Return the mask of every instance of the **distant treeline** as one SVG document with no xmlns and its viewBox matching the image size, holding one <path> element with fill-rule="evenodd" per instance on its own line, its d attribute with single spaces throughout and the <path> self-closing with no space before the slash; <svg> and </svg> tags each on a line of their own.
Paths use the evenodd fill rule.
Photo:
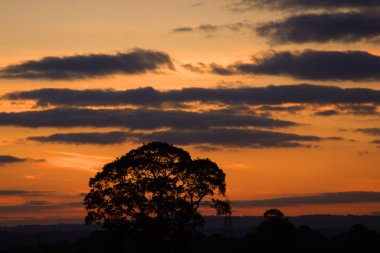
<svg viewBox="0 0 380 253">
<path fill-rule="evenodd" d="M 257 226 L 244 236 L 240 238 L 219 234 L 206 235 L 199 232 L 193 232 L 190 242 L 184 244 L 181 252 L 195 252 L 203 253 L 230 252 L 243 253 L 247 252 L 268 253 L 274 252 L 311 253 L 344 253 L 348 252 L 367 253 L 376 253 L 380 252 L 380 236 L 378 232 L 367 229 L 364 225 L 358 224 L 352 225 L 350 229 L 344 232 L 330 238 L 325 237 L 323 234 L 307 226 L 296 227 L 287 219 L 283 217 L 266 217 L 264 221 Z M 73 242 L 65 241 L 48 244 L 40 244 L 36 246 L 26 246 L 5 250 L 1 250 L 0 253 L 97 253 L 138 252 L 162 252 L 155 246 L 154 235 L 143 237 L 126 238 L 118 233 L 109 232 L 104 231 L 93 231 L 87 236 Z"/>
</svg>

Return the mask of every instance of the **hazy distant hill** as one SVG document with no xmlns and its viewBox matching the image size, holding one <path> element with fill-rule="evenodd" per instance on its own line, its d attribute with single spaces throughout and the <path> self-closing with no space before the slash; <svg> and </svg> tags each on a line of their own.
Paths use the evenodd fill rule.
<svg viewBox="0 0 380 253">
<path fill-rule="evenodd" d="M 357 216 L 349 215 L 345 216 L 329 215 L 310 215 L 306 216 L 287 217 L 296 226 L 306 225 L 323 233 L 325 236 L 330 237 L 348 230 L 353 224 L 362 224 L 371 229 L 380 231 L 380 216 Z M 263 221 L 263 217 L 249 216 L 233 216 L 232 220 L 234 235 L 238 237 L 242 236 Z M 205 227 L 204 232 L 208 234 L 213 233 L 223 233 L 224 219 L 223 217 L 206 217 L 207 223 Z"/>
<path fill-rule="evenodd" d="M 95 225 L 88 226 L 80 224 L 59 224 L 55 225 L 28 225 L 5 227 L 0 227 L 0 250 L 13 247 L 19 247 L 24 245 L 37 246 L 38 244 L 51 243 L 62 241 L 74 242 L 78 239 L 86 236 L 93 231 L 101 228 Z M 347 216 L 325 215 L 311 215 L 309 216 L 288 217 L 291 222 L 296 226 L 307 225 L 314 229 L 318 230 L 328 237 L 335 235 L 348 230 L 353 224 L 362 224 L 369 228 L 380 232 L 380 216 Z M 263 217 L 244 216 L 240 217 L 236 216 L 232 218 L 233 232 L 236 237 L 240 237 L 248 232 L 262 221 Z M 224 226 L 224 217 L 206 217 L 206 224 L 203 230 L 204 233 L 209 234 L 218 233 L 222 234 Z"/>
</svg>

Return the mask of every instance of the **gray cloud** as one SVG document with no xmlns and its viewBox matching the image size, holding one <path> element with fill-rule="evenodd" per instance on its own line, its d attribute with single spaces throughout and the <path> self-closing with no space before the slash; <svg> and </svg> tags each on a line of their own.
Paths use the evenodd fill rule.
<svg viewBox="0 0 380 253">
<path fill-rule="evenodd" d="M 50 195 L 54 192 L 50 191 L 35 191 L 17 190 L 0 190 L 0 196 L 43 196 Z"/>
<path fill-rule="evenodd" d="M 363 116 L 367 115 L 376 115 L 378 114 L 376 105 L 361 105 L 354 104 L 350 105 L 341 105 L 337 107 L 341 110 L 344 110 L 347 114 L 351 114 Z"/>
<path fill-rule="evenodd" d="M 325 110 L 316 112 L 315 115 L 322 116 L 347 115 L 350 114 L 352 115 L 361 116 L 370 116 L 377 115 L 379 114 L 377 110 L 377 105 L 359 104 L 346 104 L 344 105 L 335 105 L 334 109 Z"/>
<path fill-rule="evenodd" d="M 340 115 L 340 111 L 336 110 L 322 110 L 324 111 L 319 111 L 315 112 L 315 115 L 318 116 L 331 116 Z"/>
<path fill-rule="evenodd" d="M 185 26 L 183 27 L 179 27 L 174 29 L 173 32 L 177 33 L 188 32 L 193 32 L 194 30 L 194 28 L 192 27 Z"/>
<path fill-rule="evenodd" d="M 257 108 L 256 109 L 260 111 L 278 112 L 282 112 L 295 113 L 297 112 L 305 109 L 305 107 L 300 105 L 290 106 L 285 106 L 279 105 L 281 106 L 275 105 L 262 105 L 264 106 L 260 106 Z"/>
<path fill-rule="evenodd" d="M 0 125 L 7 125 L 29 127 L 125 127 L 131 129 L 138 129 L 151 130 L 161 128 L 186 129 L 195 129 L 213 127 L 244 127 L 251 126 L 271 128 L 278 127 L 287 127 L 297 125 L 297 123 L 269 118 L 251 114 L 242 114 L 232 110 L 219 110 L 203 112 L 191 112 L 172 110 L 165 111 L 161 110 L 131 109 L 102 109 L 98 110 L 67 108 L 59 108 L 50 110 L 38 111 L 13 112 L 9 113 L 4 112 L 0 113 Z"/>
<path fill-rule="evenodd" d="M 3 165 L 13 163 L 24 162 L 28 160 L 29 159 L 16 157 L 15 156 L 5 155 L 0 155 L 0 166 L 5 166 Z"/>
<path fill-rule="evenodd" d="M 380 2 L 376 0 L 313 0 L 241 0 L 230 6 L 234 10 L 247 10 L 259 8 L 277 9 L 281 10 L 286 9 L 304 10 L 323 9 L 329 10 L 334 9 L 371 9 L 380 7 Z"/>
<path fill-rule="evenodd" d="M 127 139 L 127 133 L 119 131 L 115 131 L 111 132 L 103 132 L 81 133 L 77 133 L 55 134 L 47 136 L 35 136 L 26 138 L 29 140 L 35 141 L 43 143 L 58 143 L 75 144 L 79 145 L 80 144 L 86 144 L 107 145 L 111 145 L 124 143 Z"/>
<path fill-rule="evenodd" d="M 260 25 L 256 30 L 259 35 L 267 38 L 272 44 L 298 43 L 317 42 L 321 43 L 333 41 L 340 42 L 376 41 L 379 37 L 380 33 L 380 18 L 378 14 L 367 12 L 344 12 L 340 13 L 306 14 L 293 16 L 281 21 L 271 22 Z"/>
<path fill-rule="evenodd" d="M 175 130 L 159 131 L 148 133 L 126 132 L 116 132 L 116 133 L 122 137 L 118 138 L 114 137 L 114 132 L 106 133 L 99 133 L 95 132 L 81 133 L 56 134 L 48 136 L 30 137 L 27 139 L 43 142 L 50 142 L 70 144 L 118 144 L 127 141 L 127 137 L 130 142 L 135 142 L 139 143 L 143 142 L 162 141 L 180 145 L 194 145 L 198 148 L 206 150 L 215 150 L 221 147 L 240 148 L 277 148 L 310 147 L 302 142 L 313 142 L 331 139 L 332 138 L 322 138 L 315 136 L 309 136 L 269 131 L 246 129 L 212 128 L 214 129 Z M 114 139 L 108 142 L 105 139 L 109 134 Z M 337 141 L 342 139 L 333 139 Z"/>
<path fill-rule="evenodd" d="M 380 202 L 380 192 L 374 192 L 358 191 L 356 192 L 347 192 L 329 193 L 325 193 L 317 195 L 309 196 L 294 197 L 278 198 L 259 200 L 237 201 L 232 201 L 232 207 L 271 207 L 294 206 L 300 205 L 321 204 L 342 204 L 359 203 Z"/>
<path fill-rule="evenodd" d="M 199 101 L 203 103 L 219 103 L 235 105 L 237 104 L 258 105 L 276 105 L 284 103 L 332 104 L 343 104 L 380 103 L 380 91 L 366 88 L 342 88 L 334 86 L 324 86 L 305 84 L 298 85 L 289 85 L 258 87 L 232 88 L 186 88 L 179 90 L 160 91 L 150 87 L 126 90 L 122 91 L 110 90 L 83 90 L 61 89 L 41 89 L 37 90 L 16 92 L 5 95 L 3 98 L 13 100 L 35 100 L 38 106 L 115 106 L 126 105 L 149 106 L 159 106 L 165 103 L 179 103 Z M 283 107 L 270 107 L 273 110 L 282 110 Z M 297 107 L 287 108 L 288 109 L 301 110 L 302 108 Z M 269 107 L 262 107 L 262 110 L 269 109 Z"/>
<path fill-rule="evenodd" d="M 126 75 L 144 73 L 150 71 L 155 71 L 163 67 L 173 69 L 174 67 L 169 55 L 163 52 L 157 51 L 139 49 L 135 49 L 127 53 L 107 54 L 96 54 L 80 55 L 61 57 L 47 57 L 34 61 L 28 61 L 15 65 L 10 65 L 0 69 L 0 78 L 17 79 L 36 79 L 59 80 L 68 80 L 94 78 L 99 78 L 117 74 L 124 74 Z"/>
<path fill-rule="evenodd" d="M 233 65 L 227 68 L 224 67 L 218 64 L 212 63 L 214 64 L 210 64 L 211 72 L 215 74 L 229 76 L 227 75 L 232 75 L 237 74 L 237 71 Z"/>
<path fill-rule="evenodd" d="M 182 67 L 192 72 L 194 72 L 200 74 L 206 73 L 208 71 L 206 71 L 208 67 L 207 65 L 201 62 L 196 63 L 198 64 L 182 64 Z"/>
<path fill-rule="evenodd" d="M 155 132 L 148 134 L 139 134 L 135 135 L 139 142 L 162 141 L 180 145 L 198 145 L 204 149 L 216 147 L 230 147 L 232 148 L 237 147 L 244 148 L 242 147 L 253 148 L 283 148 L 306 147 L 309 146 L 299 142 L 314 142 L 323 140 L 322 138 L 314 136 L 308 136 L 293 134 L 268 131 L 241 129 L 207 129 L 205 130 L 192 130 L 188 131 L 184 130 L 178 131 L 169 131 Z"/>
<path fill-rule="evenodd" d="M 240 32 L 244 30 L 253 30 L 254 26 L 248 22 L 246 21 L 241 21 L 243 22 L 238 22 L 236 23 L 219 25 L 209 24 L 202 24 L 198 26 L 185 26 L 176 28 L 172 31 L 175 33 L 199 32 L 207 34 L 213 34 L 219 32 L 225 31 L 232 32 Z"/>
<path fill-rule="evenodd" d="M 356 131 L 364 133 L 369 135 L 376 136 L 380 136 L 380 128 L 359 128 L 354 131 Z"/>
<path fill-rule="evenodd" d="M 36 200 L 33 200 L 17 205 L 1 205 L 0 208 L 0 213 L 20 213 L 39 212 L 43 212 L 55 210 L 59 209 L 72 208 L 79 207 L 83 207 L 83 203 L 81 202 L 76 202 L 56 203 L 52 203 L 45 201 Z"/>
<path fill-rule="evenodd" d="M 165 98 L 163 97 L 163 93 L 150 87 L 142 88 L 119 91 L 109 89 L 107 90 L 84 90 L 62 89 L 50 89 L 52 88 L 21 92 L 17 92 L 8 94 L 4 97 L 11 100 L 37 100 L 37 106 L 44 106 L 52 105 L 63 106 L 94 106 L 107 105 L 111 106 L 122 105 L 158 105 L 161 103 L 165 102 Z M 176 101 L 173 99 L 169 99 L 169 101 Z"/>
<path fill-rule="evenodd" d="M 359 81 L 364 80 L 371 81 L 380 80 L 380 57 L 363 51 L 321 51 L 308 50 L 300 52 L 291 52 L 287 51 L 281 52 L 274 52 L 269 54 L 263 58 L 257 59 L 251 63 L 236 63 L 224 68 L 219 67 L 216 69 L 210 64 L 211 72 L 216 74 L 223 75 L 241 74 L 252 75 L 288 76 L 296 79 L 325 81 L 329 80 L 342 81 Z"/>
<path fill-rule="evenodd" d="M 4 226 L 11 227 L 19 226 L 20 224 L 27 225 L 33 225 L 37 224 L 42 225 L 46 225 L 67 224 L 83 224 L 84 217 L 80 216 L 71 217 L 51 216 L 39 218 L 31 217 L 13 217 L 15 216 L 10 217 L 6 216 L 7 217 L 1 217 L 0 215 L 0 226 Z M 69 230 L 71 231 L 73 230 L 72 226 L 70 226 Z M 91 226 L 87 228 L 91 229 Z M 81 225 L 81 229 L 83 228 Z"/>
</svg>

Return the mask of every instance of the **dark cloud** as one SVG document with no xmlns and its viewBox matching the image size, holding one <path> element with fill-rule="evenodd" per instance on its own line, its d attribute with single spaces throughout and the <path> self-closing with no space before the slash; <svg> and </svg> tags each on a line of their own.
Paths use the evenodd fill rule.
<svg viewBox="0 0 380 253">
<path fill-rule="evenodd" d="M 279 106 L 267 105 L 263 105 L 265 106 L 260 106 L 257 108 L 256 109 L 260 111 L 278 112 L 282 112 L 295 113 L 302 110 L 305 110 L 305 106 L 295 105 L 297 106 Z"/>
<path fill-rule="evenodd" d="M 360 128 L 356 129 L 356 131 L 364 133 L 369 135 L 376 136 L 380 136 L 380 128 Z"/>
<path fill-rule="evenodd" d="M 315 113 L 315 115 L 320 116 L 333 116 L 340 115 L 340 111 L 336 110 L 322 110 L 324 111 L 319 111 Z"/>
<path fill-rule="evenodd" d="M 329 10 L 334 9 L 371 9 L 380 7 L 380 2 L 377 0 L 241 0 L 230 6 L 234 10 L 247 10 L 259 8 L 277 9 L 281 10 L 286 9 L 304 10 L 323 9 Z"/>
<path fill-rule="evenodd" d="M 330 138 L 322 138 L 315 136 L 308 136 L 293 134 L 278 132 L 246 129 L 213 128 L 211 129 L 177 130 L 158 131 L 149 133 L 125 132 L 117 132 L 121 136 L 119 139 L 115 138 L 112 142 L 108 143 L 104 140 L 103 136 L 112 135 L 116 132 L 106 133 L 79 133 L 57 134 L 49 136 L 31 137 L 28 139 L 44 142 L 51 142 L 71 144 L 116 144 L 124 142 L 128 139 L 129 141 L 138 143 L 156 141 L 163 141 L 180 145 L 192 145 L 202 150 L 215 151 L 222 147 L 237 148 L 277 148 L 310 147 L 302 142 L 313 142 L 332 139 Z"/>
<path fill-rule="evenodd" d="M 139 142 L 162 141 L 180 145 L 196 145 L 204 149 L 218 147 L 228 147 L 235 148 L 233 147 L 245 148 L 243 147 L 252 148 L 284 148 L 309 147 L 301 142 L 314 142 L 323 140 L 323 138 L 318 137 L 276 132 L 244 129 L 207 129 L 205 130 L 190 130 L 153 132 L 149 134 L 137 134 L 135 136 Z"/>
<path fill-rule="evenodd" d="M 111 145 L 124 143 L 127 139 L 127 133 L 119 131 L 115 131 L 111 132 L 103 132 L 81 133 L 77 133 L 55 134 L 47 136 L 37 136 L 29 137 L 28 140 L 36 141 L 43 143 L 58 143 L 75 144 L 79 145 L 80 144 L 88 144 L 107 145 Z"/>
<path fill-rule="evenodd" d="M 0 190 L 0 196 L 43 196 L 50 195 L 54 192 L 48 191 L 35 191 L 17 190 Z"/>
<path fill-rule="evenodd" d="M 195 29 L 203 32 L 210 33 L 216 32 L 219 28 L 217 25 L 207 24 L 203 24 L 199 26 L 193 29 Z"/>
<path fill-rule="evenodd" d="M 0 125 L 7 125 L 29 127 L 125 127 L 131 129 L 139 129 L 150 130 L 162 128 L 185 129 L 195 129 L 213 127 L 244 127 L 251 126 L 271 128 L 278 127 L 287 127 L 297 125 L 296 123 L 259 116 L 252 113 L 248 114 L 242 114 L 232 110 L 218 110 L 203 112 L 191 112 L 172 110 L 167 111 L 161 110 L 135 109 L 102 109 L 98 110 L 67 108 L 60 108 L 51 110 L 37 111 L 28 111 L 22 112 L 0 113 Z"/>
<path fill-rule="evenodd" d="M 351 114 L 363 116 L 370 115 L 376 115 L 378 114 L 377 109 L 377 105 L 361 105 L 354 104 L 350 105 L 341 105 L 337 107 L 341 109 L 339 110 L 343 110 L 347 113 L 345 114 Z"/>
<path fill-rule="evenodd" d="M 61 89 L 44 89 L 12 93 L 5 96 L 5 98 L 12 100 L 37 100 L 37 105 L 40 106 L 56 105 L 61 106 L 91 106 L 108 105 L 112 106 L 121 105 L 157 105 L 163 102 L 165 102 L 161 92 L 150 87 L 144 88 L 132 89 L 124 91 L 118 91 L 109 89 L 107 90 L 83 90 Z"/>
<path fill-rule="evenodd" d="M 348 114 L 352 115 L 361 116 L 365 116 L 378 115 L 377 106 L 378 105 L 364 104 L 347 104 L 341 105 L 343 104 L 339 105 L 335 105 L 335 109 L 332 109 L 320 111 L 316 112 L 315 115 L 320 116 L 327 116 L 344 115 L 348 115 Z"/>
<path fill-rule="evenodd" d="M 378 140 L 373 140 L 371 143 L 375 144 L 380 145 L 380 139 L 376 139 Z M 379 147 L 380 147 L 380 146 L 379 145 Z"/>
<path fill-rule="evenodd" d="M 380 18 L 378 14 L 367 12 L 343 12 L 341 13 L 305 14 L 303 15 L 292 16 L 284 20 L 275 22 L 271 22 L 260 25 L 256 30 L 259 35 L 267 38 L 273 44 L 298 43 L 316 42 L 320 43 L 333 41 L 340 42 L 375 41 L 379 39 L 380 31 Z"/>
<path fill-rule="evenodd" d="M 327 193 L 310 196 L 293 197 L 279 198 L 259 200 L 237 201 L 232 201 L 232 206 L 239 207 L 271 207 L 294 206 L 300 205 L 323 204 L 342 204 L 361 203 L 380 202 L 380 192 L 361 192 L 349 192 Z"/>
<path fill-rule="evenodd" d="M 252 105 L 276 105 L 286 103 L 330 104 L 343 104 L 380 103 L 380 91 L 371 89 L 361 88 L 343 88 L 332 86 L 324 86 L 304 84 L 292 85 L 257 87 L 231 88 L 186 88 L 179 90 L 159 91 L 150 87 L 146 88 L 131 89 L 123 91 L 107 90 L 83 90 L 61 89 L 43 89 L 37 90 L 16 92 L 5 95 L 4 98 L 12 100 L 35 100 L 38 106 L 115 106 L 126 105 L 149 106 L 159 106 L 165 103 L 179 103 L 199 101 L 203 103 L 220 103 L 234 105 L 239 105 L 243 104 Z M 283 110 L 284 107 L 273 107 L 262 107 L 261 110 Z M 288 110 L 292 110 L 303 109 L 297 105 L 296 107 L 285 107 Z"/>
<path fill-rule="evenodd" d="M 68 208 L 83 207 L 83 203 L 81 202 L 77 202 L 55 203 L 51 203 L 46 201 L 36 200 L 32 200 L 22 204 L 14 205 L 1 205 L 0 208 L 0 213 L 25 213 L 44 212 L 48 212 L 53 210 L 62 209 Z"/>
<path fill-rule="evenodd" d="M 210 64 L 211 73 L 217 74 L 219 75 L 223 75 L 227 76 L 228 75 L 232 75 L 236 74 L 236 71 L 233 66 L 226 68 L 218 64 Z"/>
<path fill-rule="evenodd" d="M 325 138 L 325 140 L 338 141 L 342 141 L 344 140 L 354 142 L 356 141 L 352 139 L 345 139 L 341 137 L 329 137 Z"/>
<path fill-rule="evenodd" d="M 117 74 L 124 74 L 126 75 L 144 73 L 150 71 L 155 71 L 163 67 L 173 69 L 174 67 L 169 55 L 163 52 L 157 51 L 139 49 L 135 49 L 127 53 L 107 54 L 98 54 L 80 55 L 61 57 L 47 57 L 34 61 L 29 61 L 14 65 L 7 66 L 0 70 L 0 78 L 19 79 L 37 79 L 60 80 L 68 80 L 94 78 L 99 78 Z"/>
<path fill-rule="evenodd" d="M 51 216 L 38 218 L 34 217 L 16 217 L 12 216 L 12 217 L 7 216 L 5 217 L 0 217 L 0 226 L 15 227 L 21 225 L 19 224 L 27 225 L 31 225 L 40 224 L 37 226 L 44 225 L 51 225 L 55 226 L 57 224 L 79 224 L 81 225 L 83 224 L 84 217 L 80 216 L 76 217 L 71 217 Z M 74 227 L 70 226 L 69 227 L 70 232 L 72 232 Z M 86 228 L 90 229 L 93 227 L 91 226 L 86 226 Z M 84 228 L 80 225 L 80 230 Z M 60 227 L 60 230 L 62 230 L 62 227 Z M 96 229 L 98 228 L 97 226 Z"/>
<path fill-rule="evenodd" d="M 231 32 L 240 32 L 244 30 L 254 30 L 254 26 L 248 22 L 246 21 L 242 21 L 244 22 L 240 22 L 229 24 L 218 25 L 210 24 L 202 24 L 198 26 L 193 27 L 191 26 L 185 26 L 179 27 L 174 29 L 173 32 L 178 33 L 199 32 L 209 34 L 214 34 L 214 33 L 226 31 Z"/>
<path fill-rule="evenodd" d="M 197 74 L 201 74 L 205 73 L 208 67 L 206 64 L 199 62 L 196 64 L 183 64 L 182 67 L 192 72 L 199 73 Z"/>
<path fill-rule="evenodd" d="M 280 76 L 288 76 L 296 79 L 324 81 L 330 80 L 341 81 L 357 81 L 364 80 L 371 81 L 380 80 L 380 57 L 363 51 L 321 51 L 308 50 L 300 52 L 290 52 L 288 51 L 271 53 L 262 58 L 258 59 L 251 63 L 236 63 L 224 68 L 219 67 L 216 71 L 211 64 L 211 73 L 224 75 L 227 74 L 265 75 Z"/>
<path fill-rule="evenodd" d="M 218 146 L 202 145 L 195 145 L 194 148 L 200 150 L 200 151 L 211 152 L 215 152 L 220 151 L 224 148 L 222 146 Z"/>
<path fill-rule="evenodd" d="M 14 163 L 23 162 L 27 161 L 29 159 L 16 157 L 15 156 L 5 155 L 0 155 L 0 166 L 2 166 L 6 164 Z"/>
<path fill-rule="evenodd" d="M 176 33 L 188 32 L 191 32 L 195 29 L 192 27 L 177 27 L 179 28 L 176 28 L 172 31 Z"/>
</svg>

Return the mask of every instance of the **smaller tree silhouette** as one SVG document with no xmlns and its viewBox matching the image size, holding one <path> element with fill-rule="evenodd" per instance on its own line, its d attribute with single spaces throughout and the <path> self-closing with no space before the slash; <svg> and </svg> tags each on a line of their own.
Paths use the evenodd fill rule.
<svg viewBox="0 0 380 253">
<path fill-rule="evenodd" d="M 373 230 L 369 230 L 367 227 L 362 224 L 356 224 L 351 226 L 349 231 L 338 235 L 334 237 L 330 240 L 330 250 L 334 252 L 358 252 L 365 253 L 380 252 L 380 237 L 379 233 Z"/>
<path fill-rule="evenodd" d="M 270 209 L 266 211 L 265 210 L 264 217 L 265 219 L 270 220 L 276 220 L 276 219 L 278 220 L 283 218 L 284 216 L 284 215 L 280 210 L 276 209 Z"/>
<path fill-rule="evenodd" d="M 203 225 L 204 221 L 199 211 L 199 207 L 206 205 L 216 210 L 217 215 L 231 214 L 230 205 L 224 200 L 226 188 L 224 173 L 216 164 L 208 159 L 198 159 L 192 160 L 188 152 L 168 144 L 160 142 L 152 142 L 136 149 L 108 164 L 89 181 L 90 191 L 85 198 L 84 202 L 87 212 L 86 223 L 103 223 L 107 229 L 125 233 L 131 241 L 136 242 L 150 240 L 157 253 L 160 246 L 167 247 L 182 243 L 197 226 Z M 214 198 L 219 196 L 223 199 Z"/>
<path fill-rule="evenodd" d="M 256 227 L 255 231 L 258 249 L 256 250 L 259 252 L 295 252 L 299 243 L 299 237 L 298 232 L 294 225 L 288 220 L 280 210 L 276 209 L 268 209 L 264 214 L 265 220 Z"/>
</svg>

